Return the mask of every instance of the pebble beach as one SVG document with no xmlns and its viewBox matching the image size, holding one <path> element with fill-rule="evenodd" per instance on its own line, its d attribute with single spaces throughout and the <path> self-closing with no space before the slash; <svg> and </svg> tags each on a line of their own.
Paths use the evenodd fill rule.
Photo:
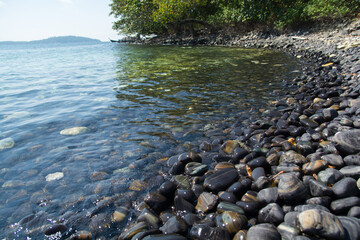
<svg viewBox="0 0 360 240">
<path fill-rule="evenodd" d="M 112 213 L 110 223 L 93 220 L 95 227 L 91 229 L 77 229 L 75 225 L 70 228 L 65 222 L 57 222 L 43 230 L 46 236 L 59 235 L 65 239 L 92 239 L 96 229 L 110 228 L 129 220 L 125 229 L 112 238 L 122 240 L 128 239 L 161 240 L 194 239 L 273 240 L 337 239 L 356 240 L 360 238 L 360 20 L 334 30 L 264 36 L 255 32 L 240 36 L 217 36 L 212 38 L 178 42 L 170 39 L 153 40 L 152 44 L 195 44 L 239 46 L 249 48 L 270 48 L 292 54 L 305 63 L 299 77 L 285 83 L 289 91 L 276 93 L 276 97 L 271 102 L 271 107 L 262 109 L 259 117 L 249 119 L 246 125 L 236 121 L 229 127 L 222 129 L 209 129 L 203 133 L 209 138 L 199 145 L 197 151 L 181 153 L 159 161 L 164 167 L 160 174 L 165 180 L 156 191 L 149 192 L 141 202 L 118 206 Z M 88 214 L 94 219 L 109 207 L 113 207 L 116 198 L 106 197 Z M 134 190 L 145 190 L 146 182 L 138 181 L 129 186 Z M 18 223 L 24 227 L 34 220 L 34 216 L 24 218 Z M 14 143 L 8 138 L 2 148 L 8 148 Z M 61 133 L 71 135 L 74 130 Z"/>
</svg>

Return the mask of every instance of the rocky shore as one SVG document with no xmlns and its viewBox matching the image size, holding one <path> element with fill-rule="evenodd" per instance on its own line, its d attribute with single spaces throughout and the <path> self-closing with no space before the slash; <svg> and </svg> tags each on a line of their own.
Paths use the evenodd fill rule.
<svg viewBox="0 0 360 240">
<path fill-rule="evenodd" d="M 281 49 L 307 62 L 302 74 L 288 84 L 297 86 L 296 90 L 274 99 L 272 107 L 263 111 L 260 119 L 254 119 L 246 126 L 236 122 L 229 128 L 221 129 L 222 136 L 211 134 L 211 129 L 204 133 L 210 138 L 201 144 L 196 152 L 186 152 L 166 159 L 166 181 L 154 192 L 149 193 L 140 204 L 129 206 L 120 206 L 113 212 L 112 222 L 120 223 L 132 216 L 132 220 L 125 229 L 112 239 L 136 239 L 157 240 L 198 239 L 202 240 L 219 239 L 275 240 L 288 239 L 348 239 L 353 240 L 360 239 L 360 53 L 360 20 L 341 29 L 312 33 L 291 34 L 276 36 L 264 36 L 255 31 L 242 36 L 219 36 L 186 40 L 168 39 L 154 40 L 148 43 L 181 44 L 231 45 L 236 46 Z M 57 224 L 45 231 L 46 235 L 67 231 L 67 227 L 62 224 Z M 91 239 L 91 232 L 75 232 L 69 239 Z M 111 205 L 111 198 L 101 201 L 92 215 Z M 142 188 L 142 182 L 132 188 Z"/>
<path fill-rule="evenodd" d="M 360 97 L 360 22 L 358 21 L 344 28 L 330 31 L 264 37 L 257 33 L 252 33 L 239 37 L 228 37 L 202 38 L 186 40 L 162 39 L 163 44 L 187 44 L 232 45 L 250 47 L 282 49 L 310 63 L 301 76 L 293 80 L 292 84 L 296 84 L 299 89 L 273 102 L 273 108 L 264 111 L 262 117 L 246 127 L 239 127 L 235 122 L 231 129 L 224 129 L 226 133 L 222 138 L 211 138 L 200 145 L 198 152 L 184 153 L 167 159 L 170 174 L 167 181 L 161 185 L 157 192 L 150 193 L 138 207 L 135 221 L 117 239 L 259 239 L 360 239 Z M 122 216 L 129 210 L 123 208 L 114 213 Z M 211 163 L 203 161 L 213 155 Z"/>
</svg>

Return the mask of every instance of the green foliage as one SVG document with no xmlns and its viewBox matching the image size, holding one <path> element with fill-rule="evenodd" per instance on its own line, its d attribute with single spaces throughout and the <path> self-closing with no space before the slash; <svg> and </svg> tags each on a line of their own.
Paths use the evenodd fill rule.
<svg viewBox="0 0 360 240">
<path fill-rule="evenodd" d="M 114 15 L 118 20 L 114 23 L 113 28 L 116 30 L 120 30 L 124 33 L 131 33 L 146 34 L 154 32 L 161 31 L 161 25 L 153 21 L 152 15 L 154 8 L 153 0 L 114 0 L 110 5 L 112 10 L 110 14 Z"/>
<path fill-rule="evenodd" d="M 207 2 L 206 0 L 194 0 L 190 1 L 188 0 L 152 0 L 155 6 L 155 10 L 152 15 L 154 21 L 156 22 L 165 23 L 174 22 L 182 19 L 198 17 L 198 11 L 201 7 L 206 6 Z"/>
<path fill-rule="evenodd" d="M 113 0 L 110 5 L 112 10 L 111 14 L 115 16 L 118 20 L 114 23 L 114 28 L 125 33 L 135 33 L 144 34 L 165 32 L 171 24 L 175 24 L 189 18 L 202 20 L 220 26 L 232 24 L 237 24 L 245 22 L 259 23 L 278 28 L 283 28 L 292 24 L 317 19 L 324 19 L 328 18 L 337 19 L 347 16 L 354 15 L 359 12 L 360 0 L 231 0 L 127 0 Z"/>
<path fill-rule="evenodd" d="M 339 18 L 356 13 L 360 10 L 360 0 L 310 0 L 306 6 L 304 10 L 304 16 L 313 19 Z"/>
</svg>

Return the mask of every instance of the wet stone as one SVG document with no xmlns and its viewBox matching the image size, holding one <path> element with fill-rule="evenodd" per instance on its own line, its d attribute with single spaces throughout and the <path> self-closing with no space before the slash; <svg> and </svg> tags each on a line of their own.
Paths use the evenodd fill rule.
<svg viewBox="0 0 360 240">
<path fill-rule="evenodd" d="M 276 154 L 278 153 L 274 153 L 270 154 L 270 155 L 266 157 L 266 160 L 269 165 L 274 166 L 278 165 L 279 159 L 278 155 Z"/>
<path fill-rule="evenodd" d="M 167 197 L 170 197 L 174 195 L 176 188 L 176 184 L 170 181 L 167 181 L 163 183 L 159 188 L 159 192 L 163 195 Z"/>
<path fill-rule="evenodd" d="M 124 230 L 118 238 L 120 240 L 125 240 L 130 239 L 135 235 L 140 232 L 145 231 L 147 228 L 147 224 L 143 222 L 139 222 L 135 224 L 130 226 L 130 227 Z"/>
<path fill-rule="evenodd" d="M 148 206 L 156 212 L 160 212 L 163 210 L 165 210 L 168 204 L 168 201 L 166 197 L 159 193 L 150 193 L 145 197 L 144 201 Z"/>
<path fill-rule="evenodd" d="M 299 165 L 301 165 L 307 162 L 306 158 L 302 155 L 292 150 L 291 150 L 282 154 L 279 161 L 280 164 L 285 163 L 291 163 Z"/>
<path fill-rule="evenodd" d="M 189 175 L 190 176 L 202 176 L 208 169 L 207 165 L 206 165 L 199 163 L 195 162 L 191 162 L 187 164 L 186 163 L 185 170 L 185 174 Z"/>
<path fill-rule="evenodd" d="M 345 215 L 350 209 L 351 208 L 355 206 L 360 206 L 360 198 L 358 197 L 346 197 L 348 198 L 344 198 L 336 200 L 331 202 L 330 207 L 333 212 L 337 214 L 340 214 Z"/>
<path fill-rule="evenodd" d="M 260 223 L 271 223 L 277 225 L 283 222 L 284 216 L 284 214 L 282 208 L 276 203 L 270 203 L 259 211 L 258 215 L 258 219 Z"/>
<path fill-rule="evenodd" d="M 176 195 L 180 196 L 186 200 L 192 202 L 196 200 L 196 197 L 193 191 L 189 189 L 179 189 L 176 191 Z"/>
<path fill-rule="evenodd" d="M 187 225 L 190 226 L 194 225 L 195 223 L 200 221 L 200 219 L 196 214 L 192 213 L 187 213 L 183 218 Z"/>
<path fill-rule="evenodd" d="M 319 124 L 315 121 L 311 119 L 307 118 L 303 118 L 305 119 L 300 119 L 300 123 L 305 127 L 315 128 L 319 126 Z"/>
<path fill-rule="evenodd" d="M 172 178 L 172 179 L 174 183 L 175 183 L 178 188 L 183 189 L 190 189 L 191 187 L 190 183 L 187 177 L 183 175 L 177 175 Z"/>
<path fill-rule="evenodd" d="M 259 178 L 262 177 L 266 176 L 265 171 L 266 170 L 262 167 L 258 167 L 254 169 L 251 174 L 252 179 L 255 181 Z"/>
<path fill-rule="evenodd" d="M 328 212 L 316 209 L 312 209 L 310 210 L 306 210 L 300 213 L 297 217 L 298 222 L 300 231 L 311 236 L 318 236 L 322 238 L 331 239 L 345 239 L 345 231 L 339 219 L 334 215 Z"/>
<path fill-rule="evenodd" d="M 355 206 L 351 208 L 348 213 L 347 216 L 352 217 L 360 218 L 360 208 L 359 206 Z"/>
<path fill-rule="evenodd" d="M 346 177 L 337 182 L 333 185 L 332 190 L 334 192 L 335 196 L 339 198 L 343 198 L 353 196 L 358 196 L 360 192 L 357 186 L 356 181 L 355 179 L 348 177 Z"/>
<path fill-rule="evenodd" d="M 309 181 L 309 186 L 310 192 L 313 197 L 331 196 L 333 195 L 333 190 L 329 188 L 329 187 L 322 183 L 313 179 L 312 179 L 310 180 Z"/>
<path fill-rule="evenodd" d="M 336 154 L 330 154 L 326 155 L 323 155 L 321 158 L 326 161 L 329 165 L 335 166 L 340 168 L 340 167 L 344 166 L 344 162 L 341 156 Z"/>
<path fill-rule="evenodd" d="M 272 169 L 272 174 L 274 174 L 274 175 L 281 172 L 286 173 L 290 173 L 294 174 L 299 177 L 300 177 L 300 173 L 301 169 L 298 165 L 290 163 L 283 163 L 277 166 L 273 166 Z"/>
<path fill-rule="evenodd" d="M 262 189 L 262 190 L 258 192 L 257 196 L 258 200 L 261 204 L 266 204 L 273 203 L 277 202 L 279 196 L 278 195 L 278 188 L 276 187 L 270 187 L 272 188 L 268 188 Z"/>
<path fill-rule="evenodd" d="M 302 171 L 303 169 L 304 174 L 311 174 L 318 173 L 318 172 L 327 168 L 327 163 L 323 160 L 317 160 L 315 161 L 314 161 L 306 163 L 302 166 Z"/>
<path fill-rule="evenodd" d="M 297 227 L 297 217 L 299 213 L 300 212 L 295 211 L 291 211 L 287 213 L 286 213 L 284 217 L 284 222 L 289 226 L 293 227 Z"/>
<path fill-rule="evenodd" d="M 218 171 L 226 169 L 234 169 L 235 167 L 233 163 L 229 162 L 221 162 L 217 164 L 216 165 L 214 168 L 215 171 Z"/>
<path fill-rule="evenodd" d="M 260 177 L 256 179 L 253 183 L 251 188 L 255 191 L 259 191 L 270 186 L 272 183 L 272 181 L 268 178 L 264 176 L 260 176 Z"/>
<path fill-rule="evenodd" d="M 319 181 L 325 183 L 323 184 L 329 185 L 333 184 L 340 180 L 340 179 L 344 177 L 342 173 L 339 170 L 331 168 L 328 168 L 323 171 L 320 171 L 318 174 L 318 179 Z"/>
<path fill-rule="evenodd" d="M 212 239 L 231 240 L 229 232 L 223 228 L 213 227 L 204 224 L 200 224 L 192 227 L 190 231 L 190 235 L 192 239 L 205 240 Z"/>
<path fill-rule="evenodd" d="M 181 218 L 177 216 L 173 216 L 160 228 L 159 229 L 165 234 L 174 234 L 172 233 L 184 234 L 186 231 L 187 233 L 187 226 L 185 221 Z"/>
<path fill-rule="evenodd" d="M 359 232 L 360 226 L 360 221 L 358 218 L 352 217 L 338 216 L 340 217 L 338 217 L 345 231 L 346 237 L 346 239 L 351 240 L 355 240 L 360 239 L 360 230 Z"/>
<path fill-rule="evenodd" d="M 279 197 L 285 201 L 293 204 L 294 203 L 304 201 L 307 196 L 307 189 L 303 182 L 294 175 L 290 173 L 280 174 L 280 179 L 278 185 L 278 189 Z"/>
<path fill-rule="evenodd" d="M 222 227 L 226 229 L 230 234 L 234 234 L 240 230 L 245 228 L 247 225 L 248 220 L 246 216 L 238 213 L 230 211 L 226 211 L 216 217 L 216 222 L 218 227 L 222 228 Z"/>
<path fill-rule="evenodd" d="M 241 230 L 239 231 L 234 235 L 233 240 L 246 240 L 247 232 L 247 230 Z"/>
<path fill-rule="evenodd" d="M 323 109 L 322 113 L 323 113 L 324 120 L 326 121 L 330 121 L 337 117 L 338 116 L 338 112 L 335 109 L 331 108 L 325 108 L 327 109 Z"/>
<path fill-rule="evenodd" d="M 338 149 L 346 154 L 355 154 L 359 152 L 360 152 L 360 130 L 351 130 L 353 131 L 340 132 L 336 133 L 333 139 L 333 140 L 337 145 Z"/>
<path fill-rule="evenodd" d="M 185 165 L 190 162 L 200 162 L 202 161 L 201 156 L 193 152 L 188 152 L 190 153 L 185 153 L 177 155 L 171 157 L 167 160 L 167 164 L 170 168 L 171 167 L 177 162 L 180 162 L 184 164 Z"/>
<path fill-rule="evenodd" d="M 360 165 L 360 154 L 355 154 L 357 155 L 349 155 L 347 156 L 343 159 L 346 165 Z"/>
<path fill-rule="evenodd" d="M 195 211 L 195 207 L 188 201 L 183 198 L 184 197 L 179 196 L 175 196 L 174 201 L 174 206 L 176 211 L 179 212 L 187 212 L 191 213 Z"/>
<path fill-rule="evenodd" d="M 149 210 L 148 209 L 144 209 L 141 213 L 137 219 L 138 222 L 143 222 L 147 223 L 148 227 L 152 229 L 157 229 L 159 227 L 160 219 L 154 214 Z"/>
<path fill-rule="evenodd" d="M 296 151 L 304 156 L 308 156 L 306 155 L 310 154 L 314 152 L 314 148 L 312 143 L 309 141 L 298 141 L 296 145 Z"/>
<path fill-rule="evenodd" d="M 317 197 L 309 198 L 306 202 L 306 204 L 311 205 L 321 205 L 327 208 L 329 207 L 332 200 L 331 197 L 325 196 L 323 197 Z"/>
<path fill-rule="evenodd" d="M 248 230 L 247 239 L 248 240 L 261 240 L 259 239 L 266 240 L 281 240 L 281 236 L 274 225 L 267 223 L 261 223 L 263 224 L 258 224 L 254 226 L 253 226 Z"/>
<path fill-rule="evenodd" d="M 236 196 L 233 193 L 229 192 L 221 191 L 223 192 L 219 192 L 218 195 L 220 200 L 232 203 L 234 203 L 238 200 Z"/>
<path fill-rule="evenodd" d="M 258 157 L 248 162 L 247 164 L 252 170 L 258 167 L 266 167 L 267 164 L 266 159 L 265 157 L 261 156 L 262 157 Z"/>
<path fill-rule="evenodd" d="M 281 223 L 277 228 L 277 229 L 281 236 L 283 240 L 293 240 L 295 236 L 296 236 L 300 233 L 299 232 L 296 227 L 294 227 L 284 224 L 286 223 Z"/>
<path fill-rule="evenodd" d="M 239 141 L 237 140 L 230 140 L 226 141 L 221 147 L 221 150 L 228 154 L 233 154 L 235 149 L 238 147 L 239 147 Z"/>
<path fill-rule="evenodd" d="M 224 190 L 239 179 L 239 175 L 237 171 L 234 169 L 225 169 L 217 172 L 211 175 L 206 177 L 204 183 L 204 187 L 208 189 L 213 192 L 218 192 Z"/>
<path fill-rule="evenodd" d="M 259 203 L 256 201 L 238 201 L 237 203 L 236 201 L 236 205 L 243 209 L 243 211 L 247 214 L 254 215 L 258 213 L 259 209 Z"/>
<path fill-rule="evenodd" d="M 186 240 L 186 237 L 183 236 L 178 234 L 156 234 L 152 235 L 149 235 L 141 239 L 146 240 Z"/>
<path fill-rule="evenodd" d="M 327 208 L 321 205 L 298 205 L 293 209 L 298 212 L 302 212 L 308 210 L 314 210 L 312 209 L 319 210 L 329 212 L 331 211 Z"/>
<path fill-rule="evenodd" d="M 217 206 L 217 212 L 221 213 L 225 211 L 229 211 L 236 212 L 240 214 L 245 214 L 244 210 L 242 208 L 235 204 L 227 202 L 220 202 Z"/>
<path fill-rule="evenodd" d="M 246 191 L 250 190 L 252 182 L 251 179 L 247 178 L 244 178 L 239 181 L 232 184 L 227 190 L 227 191 L 235 194 L 236 196 L 241 198 L 243 194 L 245 194 Z"/>
<path fill-rule="evenodd" d="M 248 191 L 242 196 L 241 201 L 250 202 L 258 202 L 257 196 L 257 192 L 250 190 Z"/>
<path fill-rule="evenodd" d="M 346 166 L 342 168 L 341 167 L 340 171 L 343 175 L 347 177 L 351 177 L 356 179 L 360 177 L 360 166 Z"/>
<path fill-rule="evenodd" d="M 197 202 L 196 209 L 198 211 L 200 211 L 205 213 L 215 208 L 218 201 L 218 196 L 214 194 L 206 192 L 203 192 L 199 197 Z"/>
<path fill-rule="evenodd" d="M 171 217 L 175 216 L 175 213 L 168 211 L 165 211 L 161 212 L 159 216 L 162 222 L 162 223 L 166 223 Z"/>
<path fill-rule="evenodd" d="M 175 175 L 182 174 L 184 172 L 185 164 L 182 162 L 175 162 L 169 170 L 169 174 L 171 175 Z"/>
<path fill-rule="evenodd" d="M 205 141 L 201 143 L 199 147 L 200 150 L 202 151 L 209 152 L 213 150 L 214 146 L 210 143 L 206 141 Z"/>
</svg>

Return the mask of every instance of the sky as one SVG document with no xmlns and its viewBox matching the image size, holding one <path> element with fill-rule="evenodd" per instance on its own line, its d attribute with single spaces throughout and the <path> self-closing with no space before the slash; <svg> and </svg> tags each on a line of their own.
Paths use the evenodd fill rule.
<svg viewBox="0 0 360 240">
<path fill-rule="evenodd" d="M 0 41 L 24 41 L 39 40 L 57 36 L 67 36 L 72 35 L 93 38 L 106 41 L 119 38 L 116 31 L 112 30 L 112 24 L 115 20 L 113 16 L 109 16 L 111 0 L 0 0 Z"/>
</svg>

